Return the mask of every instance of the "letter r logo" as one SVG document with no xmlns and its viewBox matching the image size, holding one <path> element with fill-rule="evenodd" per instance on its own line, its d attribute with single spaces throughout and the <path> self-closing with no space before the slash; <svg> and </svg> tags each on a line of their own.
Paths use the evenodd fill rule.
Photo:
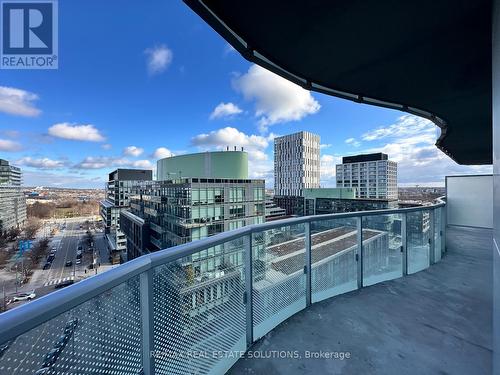
<svg viewBox="0 0 500 375">
<path fill-rule="evenodd" d="M 2 3 L 2 18 L 3 24 L 2 31 L 3 33 L 2 38 L 3 54 L 15 54 L 19 55 L 28 54 L 33 54 L 44 55 L 53 53 L 53 4 L 50 2 L 32 2 L 6 1 Z"/>
</svg>

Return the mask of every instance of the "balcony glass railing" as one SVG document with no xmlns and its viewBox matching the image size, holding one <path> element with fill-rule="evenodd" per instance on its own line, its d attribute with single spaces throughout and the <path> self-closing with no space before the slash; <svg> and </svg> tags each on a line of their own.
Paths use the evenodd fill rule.
<svg viewBox="0 0 500 375">
<path fill-rule="evenodd" d="M 26 304 L 0 315 L 0 374 L 140 374 L 221 374 L 228 370 L 251 344 L 289 317 L 312 304 L 339 294 L 422 270 L 441 258 L 444 247 L 444 202 L 431 206 L 416 208 L 348 213 L 295 218 L 246 227 L 147 255 Z"/>
</svg>

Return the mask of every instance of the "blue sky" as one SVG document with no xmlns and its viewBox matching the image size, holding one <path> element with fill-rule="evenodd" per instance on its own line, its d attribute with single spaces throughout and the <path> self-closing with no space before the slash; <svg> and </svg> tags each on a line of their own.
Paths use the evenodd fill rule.
<svg viewBox="0 0 500 375">
<path fill-rule="evenodd" d="M 399 185 L 444 185 L 444 175 L 463 173 L 491 173 L 490 166 L 467 167 L 458 165 L 433 146 L 440 130 L 427 120 L 400 112 L 351 102 L 316 93 L 310 93 L 245 60 L 181 1 L 104 2 L 74 0 L 59 2 L 59 70 L 0 70 L 0 156 L 22 167 L 26 185 L 82 187 L 103 187 L 107 172 L 117 167 L 154 167 L 157 158 L 183 153 L 221 149 L 228 145 L 244 146 L 249 153 L 251 177 L 266 179 L 267 185 L 272 186 L 272 157 L 273 137 L 306 129 L 322 136 L 322 186 L 335 186 L 334 167 L 343 155 L 376 151 L 388 152 L 390 158 L 399 162 Z"/>
</svg>

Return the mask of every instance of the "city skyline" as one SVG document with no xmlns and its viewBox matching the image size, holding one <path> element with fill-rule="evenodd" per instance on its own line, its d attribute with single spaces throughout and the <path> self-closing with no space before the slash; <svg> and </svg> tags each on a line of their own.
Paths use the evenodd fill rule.
<svg viewBox="0 0 500 375">
<path fill-rule="evenodd" d="M 360 104 L 307 91 L 245 60 L 208 26 L 181 3 L 149 4 L 124 12 L 109 32 L 108 23 L 114 9 L 112 4 L 86 4 L 60 3 L 60 56 L 59 71 L 3 71 L 0 83 L 0 156 L 23 168 L 25 185 L 60 187 L 103 188 L 108 171 L 118 168 L 154 168 L 157 159 L 167 156 L 238 146 L 249 152 L 249 177 L 266 179 L 266 187 L 273 187 L 273 138 L 305 130 L 321 135 L 321 187 L 335 187 L 335 168 L 342 156 L 383 151 L 400 166 L 399 185 L 444 185 L 444 175 L 491 172 L 491 166 L 459 166 L 434 146 L 440 130 L 430 121 L 397 111 Z M 148 17 L 148 27 L 136 29 L 127 26 L 135 16 Z M 69 48 L 69 42 L 75 40 L 87 48 Z M 93 28 L 86 29 L 90 14 L 93 20 Z"/>
</svg>

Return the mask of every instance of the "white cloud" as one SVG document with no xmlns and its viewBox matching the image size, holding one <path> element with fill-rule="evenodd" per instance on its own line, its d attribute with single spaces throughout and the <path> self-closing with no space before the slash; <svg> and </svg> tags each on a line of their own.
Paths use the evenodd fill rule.
<svg viewBox="0 0 500 375">
<path fill-rule="evenodd" d="M 308 115 L 313 114 L 319 111 L 320 105 L 313 97 L 310 92 L 291 82 L 257 65 L 252 65 L 246 74 L 234 79 L 233 84 L 235 89 L 243 94 L 245 99 L 255 101 L 255 116 L 259 118 L 259 125 L 262 131 L 266 131 L 268 126 L 278 123 L 293 121 L 297 121 Z"/>
<path fill-rule="evenodd" d="M 123 154 L 127 156 L 131 156 L 136 157 L 140 156 L 144 151 L 144 149 L 139 147 L 133 146 L 128 146 L 123 150 Z"/>
<path fill-rule="evenodd" d="M 226 127 L 204 134 L 199 134 L 191 139 L 191 144 L 202 150 L 208 150 L 212 149 L 221 150 L 225 150 L 228 145 L 230 150 L 234 150 L 235 145 L 238 151 L 243 147 L 248 154 L 249 160 L 249 173 L 251 178 L 262 178 L 266 176 L 272 175 L 273 167 L 273 162 L 268 157 L 266 151 L 272 140 L 274 139 L 275 135 L 271 133 L 267 137 L 256 135 L 248 135 L 232 127 Z"/>
<path fill-rule="evenodd" d="M 266 148 L 269 144 L 270 138 L 256 135 L 248 135 L 232 127 L 226 127 L 211 132 L 207 134 L 200 134 L 192 138 L 191 143 L 195 146 L 202 147 L 215 147 L 218 149 L 223 150 L 228 146 L 232 150 L 234 146 L 247 148 L 249 150 L 261 150 Z"/>
<path fill-rule="evenodd" d="M 321 156 L 320 163 L 320 174 L 321 186 L 326 187 L 336 187 L 335 175 L 336 177 L 336 164 L 341 163 L 341 157 L 333 155 L 326 154 Z"/>
<path fill-rule="evenodd" d="M 324 149 L 329 148 L 333 145 L 331 144 L 320 144 L 320 149 Z"/>
<path fill-rule="evenodd" d="M 130 161 L 124 158 L 104 157 L 93 157 L 89 156 L 74 166 L 74 168 L 79 169 L 97 169 L 118 167 L 122 167 L 130 165 Z"/>
<path fill-rule="evenodd" d="M 21 166 L 25 166 L 40 169 L 59 169 L 65 167 L 66 163 L 60 160 L 55 160 L 48 158 L 38 158 L 24 157 L 16 161 L 16 165 L 17 164 Z"/>
<path fill-rule="evenodd" d="M 106 144 L 102 144 L 101 147 L 102 149 L 106 150 L 110 150 L 112 147 L 112 145 L 107 143 Z"/>
<path fill-rule="evenodd" d="M 242 113 L 242 111 L 239 107 L 234 104 L 230 102 L 229 103 L 225 103 L 221 102 L 222 103 L 218 104 L 210 115 L 210 119 L 215 119 L 225 117 L 230 117 L 237 114 Z"/>
<path fill-rule="evenodd" d="M 97 142 L 101 142 L 105 140 L 104 136 L 102 136 L 98 129 L 94 127 L 95 126 L 90 124 L 86 125 L 82 125 L 66 123 L 58 123 L 60 124 L 55 124 L 48 129 L 48 134 L 55 137 L 72 140 L 76 140 Z"/>
<path fill-rule="evenodd" d="M 141 160 L 130 160 L 126 158 L 118 157 L 105 157 L 101 156 L 95 157 L 90 156 L 85 158 L 80 162 L 73 166 L 74 169 L 105 169 L 124 168 L 136 168 L 149 169 L 153 166 L 151 162 L 147 159 Z"/>
<path fill-rule="evenodd" d="M 47 171 L 31 171 L 27 170 L 23 172 L 24 186 L 50 186 L 57 187 L 80 188 L 98 188 L 102 189 L 104 186 L 104 176 L 101 178 L 92 178 L 69 174 L 64 171 L 57 173 L 51 173 Z"/>
<path fill-rule="evenodd" d="M 231 44 L 227 43 L 226 42 L 224 49 L 224 55 L 227 55 L 233 52 L 236 52 L 236 50 Z"/>
<path fill-rule="evenodd" d="M 131 165 L 135 168 L 150 169 L 154 166 L 153 165 L 149 160 L 145 159 L 143 160 L 139 160 L 133 161 Z"/>
<path fill-rule="evenodd" d="M 380 127 L 374 130 L 367 132 L 362 135 L 362 139 L 366 141 L 372 141 L 390 137 L 400 137 L 412 135 L 421 135 L 426 134 L 435 138 L 438 127 L 429 120 L 412 115 L 403 115 L 397 119 L 396 123 L 386 126 Z"/>
<path fill-rule="evenodd" d="M 405 185 L 433 183 L 439 182 L 444 185 L 444 177 L 448 175 L 459 174 L 492 173 L 492 166 L 467 166 L 459 165 L 439 150 L 435 145 L 438 129 L 436 125 L 429 120 L 412 115 L 403 115 L 393 124 L 364 133 L 362 139 L 369 143 L 387 141 L 360 151 L 360 153 L 383 152 L 389 154 L 389 159 L 398 162 L 398 183 Z"/>
<path fill-rule="evenodd" d="M 10 140 L 4 139 L 0 139 L 0 151 L 9 152 L 14 152 L 19 151 L 22 149 L 22 145 L 20 143 Z"/>
<path fill-rule="evenodd" d="M 147 66 L 149 74 L 153 75 L 161 73 L 166 70 L 172 61 L 173 57 L 173 52 L 169 48 L 164 45 L 160 45 L 152 48 L 149 48 L 144 51 L 147 56 Z"/>
<path fill-rule="evenodd" d="M 155 159 L 161 159 L 173 156 L 175 155 L 168 149 L 164 147 L 158 147 L 154 152 L 152 156 Z"/>
<path fill-rule="evenodd" d="M 362 144 L 354 138 L 349 138 L 345 140 L 345 143 L 351 145 L 355 147 L 358 147 Z"/>
<path fill-rule="evenodd" d="M 0 86 L 0 111 L 8 114 L 29 117 L 34 117 L 39 115 L 42 112 L 34 106 L 33 102 L 39 99 L 36 94 L 23 90 L 15 88 L 3 86 Z"/>
</svg>

